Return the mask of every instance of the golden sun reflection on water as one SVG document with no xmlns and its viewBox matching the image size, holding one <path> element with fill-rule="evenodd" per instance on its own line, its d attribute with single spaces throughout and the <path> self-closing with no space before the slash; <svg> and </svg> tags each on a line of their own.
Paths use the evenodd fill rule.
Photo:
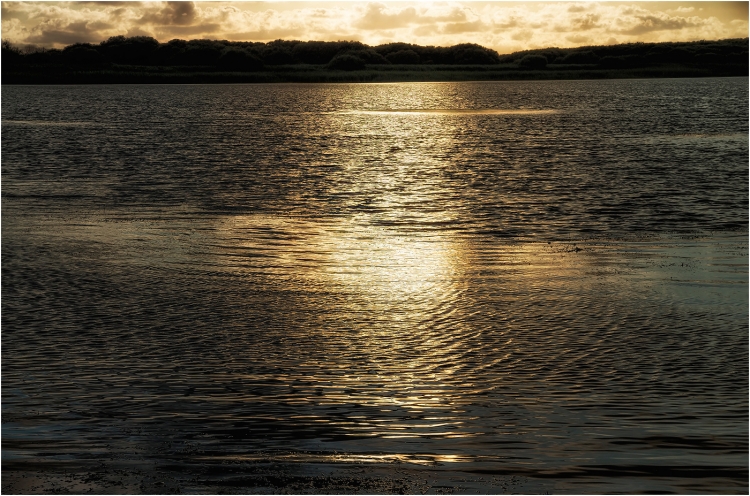
<svg viewBox="0 0 750 496">
<path fill-rule="evenodd" d="M 325 424 L 345 436 L 392 439 L 477 437 L 489 426 L 474 423 L 471 414 L 484 399 L 503 390 L 513 405 L 540 416 L 545 408 L 530 400 L 523 389 L 548 380 L 552 390 L 565 382 L 576 365 L 589 359 L 589 338 L 595 347 L 600 337 L 586 334 L 591 325 L 580 322 L 576 309 L 588 306 L 618 277 L 604 248 L 595 252 L 573 245 L 521 242 L 489 236 L 460 236 L 454 227 L 477 212 L 466 208 L 461 187 L 465 171 L 455 171 L 453 159 L 461 150 L 459 137 L 472 130 L 470 114 L 549 114 L 551 110 L 438 110 L 426 109 L 355 111 L 326 115 L 337 134 L 348 138 L 337 142 L 335 153 L 347 158 L 325 173 L 326 181 L 314 197 L 331 205 L 320 215 L 242 215 L 225 217 L 218 229 L 228 252 L 225 261 L 251 282 L 291 296 L 287 308 L 292 315 L 304 315 L 304 327 L 284 329 L 298 348 L 285 348 L 279 374 L 260 378 L 291 384 L 304 382 L 310 385 L 267 399 L 310 408 L 302 422 Z M 531 374 L 527 385 L 506 390 L 508 384 L 520 384 L 518 370 Z M 317 409 L 344 409 L 348 415 L 334 419 Z M 393 107 L 418 106 L 419 100 L 403 100 Z M 349 154 L 345 146 L 356 147 L 359 154 Z"/>
<path fill-rule="evenodd" d="M 462 243 L 443 235 L 406 235 L 394 229 L 363 225 L 353 220 L 314 223 L 307 221 L 256 216 L 228 218 L 220 231 L 233 241 L 238 271 L 263 272 L 270 283 L 318 295 L 335 294 L 335 301 L 321 309 L 329 318 L 340 319 L 334 326 L 324 324 L 311 331 L 318 335 L 318 346 L 328 349 L 325 355 L 341 359 L 341 363 L 328 363 L 323 366 L 344 368 L 321 397 L 307 399 L 321 405 L 357 404 L 375 408 L 394 408 L 416 412 L 453 409 L 456 401 L 452 394 L 453 375 L 461 368 L 460 357 L 469 351 L 463 347 L 463 338 L 472 334 L 463 328 L 461 297 L 465 290 L 462 274 Z M 379 422 L 377 418 L 360 419 L 343 428 L 356 433 L 387 437 L 419 437 L 421 428 L 428 427 L 431 435 L 464 436 L 460 431 L 438 429 L 446 423 L 444 418 L 438 417 L 421 424 L 400 425 L 396 422 Z M 304 369 L 317 370 L 323 365 L 312 360 Z M 342 333 L 342 328 L 356 333 L 356 342 Z M 359 366 L 352 367 L 350 356 L 356 355 Z"/>
<path fill-rule="evenodd" d="M 287 455 L 278 454 L 273 457 L 273 461 L 299 463 L 350 463 L 354 464 L 365 463 L 405 463 L 429 466 L 441 463 L 468 463 L 474 461 L 477 457 L 454 454 L 430 454 L 412 453 L 374 454 L 370 453 L 364 454 L 351 453 L 331 454 L 297 453 L 285 454 Z M 258 455 L 233 455 L 225 458 L 233 461 L 256 462 L 268 461 L 268 456 Z M 214 456 L 205 459 L 209 460 L 222 459 Z"/>
<path fill-rule="evenodd" d="M 430 304 L 442 306 L 456 298 L 457 269 L 456 261 L 460 259 L 460 247 L 454 242 L 442 236 L 410 236 L 384 229 L 377 229 L 373 232 L 350 236 L 342 236 L 335 241 L 336 251 L 330 254 L 332 258 L 322 269 L 320 276 L 337 286 L 342 286 L 344 291 L 355 291 L 371 304 L 373 310 L 405 305 L 401 313 L 405 310 L 418 311 L 418 307 L 429 308 Z"/>
<path fill-rule="evenodd" d="M 370 110 L 352 110 L 339 112 L 339 114 L 384 115 L 398 115 L 402 114 L 419 116 L 430 115 L 544 115 L 557 113 L 557 110 L 547 109 L 489 109 L 485 108 L 473 109 L 426 109 L 412 108 L 410 109 L 392 109 Z"/>
<path fill-rule="evenodd" d="M 315 336 L 319 350 L 304 359 L 299 369 L 308 371 L 308 378 L 321 385 L 322 394 L 306 396 L 304 401 L 323 407 L 357 405 L 370 411 L 365 416 L 354 415 L 337 426 L 349 436 L 371 436 L 395 439 L 425 437 L 467 437 L 479 433 L 466 431 L 460 411 L 461 397 L 474 390 L 473 384 L 460 376 L 466 366 L 462 359 L 473 353 L 466 340 L 477 334 L 466 327 L 464 294 L 466 290 L 464 241 L 440 226 L 453 222 L 457 213 L 441 204 L 442 195 L 451 190 L 443 182 L 440 170 L 447 165 L 436 158 L 435 150 L 452 150 L 457 134 L 456 123 L 445 122 L 436 133 L 432 117 L 409 116 L 394 119 L 388 114 L 356 114 L 348 116 L 332 116 L 342 134 L 367 132 L 370 157 L 360 157 L 342 164 L 342 174 L 331 176 L 324 194 L 343 199 L 348 215 L 326 216 L 318 218 L 251 215 L 227 217 L 219 229 L 235 250 L 237 267 L 260 275 L 269 285 L 302 293 L 298 304 L 311 307 L 307 313 L 322 313 L 317 327 L 308 330 Z M 321 370 L 337 369 L 335 374 L 324 375 Z"/>
<path fill-rule="evenodd" d="M 309 330 L 317 350 L 297 358 L 296 370 L 307 371 L 304 379 L 318 384 L 318 393 L 293 400 L 325 408 L 355 406 L 368 409 L 366 415 L 353 414 L 336 426 L 347 435 L 399 439 L 433 437 L 464 438 L 482 434 L 467 427 L 466 398 L 489 393 L 487 382 L 471 378 L 480 361 L 476 344 L 481 331 L 471 325 L 471 305 L 465 299 L 468 288 L 465 240 L 448 228 L 461 214 L 443 201 L 455 191 L 443 174 L 466 124 L 453 115 L 491 113 L 544 113 L 548 111 L 448 110 L 359 111 L 329 116 L 340 135 L 367 136 L 367 154 L 342 163 L 342 173 L 332 171 L 322 195 L 342 199 L 346 215 L 313 217 L 252 215 L 226 217 L 219 229 L 236 256 L 232 262 L 241 271 L 250 271 L 271 286 L 303 295 L 297 301 L 311 315 L 323 314 Z M 332 422 L 324 415 L 309 422 Z"/>
</svg>

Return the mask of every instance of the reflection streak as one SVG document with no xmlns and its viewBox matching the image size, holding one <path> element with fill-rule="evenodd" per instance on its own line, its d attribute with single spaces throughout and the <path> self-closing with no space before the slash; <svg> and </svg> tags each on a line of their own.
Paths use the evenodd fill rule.
<svg viewBox="0 0 750 496">
<path fill-rule="evenodd" d="M 251 215 L 227 217 L 217 231 L 223 234 L 239 270 L 264 275 L 269 283 L 312 295 L 329 295 L 327 303 L 317 298 L 300 303 L 317 305 L 311 311 L 323 313 L 320 326 L 310 331 L 317 335 L 313 356 L 332 356 L 336 362 L 323 362 L 311 356 L 304 370 L 337 369 L 333 377 L 315 374 L 307 379 L 316 383 L 321 395 L 305 395 L 305 400 L 320 406 L 358 405 L 374 409 L 392 407 L 382 418 L 373 412 L 361 419 L 353 418 L 338 425 L 348 433 L 389 438 L 434 437 L 463 437 L 477 434 L 463 430 L 463 421 L 420 422 L 425 412 L 457 411 L 456 384 L 465 395 L 474 386 L 454 376 L 467 366 L 461 360 L 474 352 L 465 343 L 478 333 L 465 325 L 463 297 L 467 289 L 463 274 L 463 241 L 452 232 L 424 227 L 451 221 L 457 212 L 430 207 L 439 203 L 446 187 L 438 177 L 423 174 L 443 167 L 435 162 L 436 146 L 453 146 L 450 137 L 458 134 L 449 121 L 438 136 L 430 135 L 423 141 L 416 140 L 426 122 L 418 122 L 414 129 L 379 114 L 352 116 L 358 129 L 376 130 L 384 137 L 382 147 L 399 152 L 382 155 L 378 165 L 365 160 L 347 164 L 348 172 L 359 177 L 357 184 L 335 184 L 332 188 L 349 202 L 344 208 L 353 209 L 354 215 L 312 220 Z M 394 411 L 418 416 L 407 423 L 394 421 Z M 370 210 L 356 212 L 364 196 Z"/>
</svg>

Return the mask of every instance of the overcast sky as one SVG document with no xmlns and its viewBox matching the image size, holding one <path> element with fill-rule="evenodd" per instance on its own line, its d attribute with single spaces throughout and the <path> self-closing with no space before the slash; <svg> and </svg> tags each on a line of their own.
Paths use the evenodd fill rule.
<svg viewBox="0 0 750 496">
<path fill-rule="evenodd" d="M 501 53 L 552 46 L 565 47 L 633 42 L 682 41 L 748 37 L 748 2 L 383 2 L 311 2 L 2 2 L 2 38 L 18 44 L 32 44 L 58 48 L 76 42 L 98 42 L 115 35 L 148 35 L 165 42 L 175 38 L 188 39 L 200 38 L 245 41 L 269 41 L 277 39 L 316 40 L 358 40 L 371 45 L 397 41 L 427 45 L 448 45 L 470 42 L 493 48 Z"/>
</svg>

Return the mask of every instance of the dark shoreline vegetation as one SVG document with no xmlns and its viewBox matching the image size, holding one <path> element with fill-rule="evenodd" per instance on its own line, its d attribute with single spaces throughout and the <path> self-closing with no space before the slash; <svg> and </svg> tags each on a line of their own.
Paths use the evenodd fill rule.
<svg viewBox="0 0 750 496">
<path fill-rule="evenodd" d="M 551 48 L 523 51 L 505 55 L 475 44 L 462 44 L 449 47 L 422 46 L 403 43 L 392 43 L 373 47 L 354 41 L 321 42 L 313 41 L 234 42 L 209 40 L 174 40 L 161 44 L 155 38 L 116 36 L 98 44 L 76 43 L 61 50 L 32 47 L 19 48 L 6 41 L 2 41 L 2 84 L 101 84 L 124 83 L 258 83 L 281 82 L 367 82 L 580 79 L 748 76 L 748 38 L 674 43 L 639 43 L 571 48 Z"/>
</svg>

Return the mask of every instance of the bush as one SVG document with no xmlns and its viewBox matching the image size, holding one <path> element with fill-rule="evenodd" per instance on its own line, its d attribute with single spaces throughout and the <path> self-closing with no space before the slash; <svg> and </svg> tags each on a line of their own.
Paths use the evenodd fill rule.
<svg viewBox="0 0 750 496">
<path fill-rule="evenodd" d="M 255 71 L 263 68 L 263 61 L 244 50 L 236 48 L 226 48 L 222 53 L 219 59 L 219 65 L 222 69 L 232 71 Z"/>
<path fill-rule="evenodd" d="M 327 66 L 329 69 L 340 70 L 361 70 L 365 68 L 365 63 L 362 59 L 350 54 L 341 54 L 333 58 Z"/>
<path fill-rule="evenodd" d="M 496 64 L 499 62 L 499 56 L 487 50 L 480 47 L 471 47 L 457 51 L 455 55 L 455 62 L 459 64 L 483 64 L 481 65 Z"/>
<path fill-rule="evenodd" d="M 293 64 L 295 63 L 295 59 L 290 50 L 285 47 L 277 46 L 272 46 L 262 51 L 262 57 L 264 62 L 270 65 L 282 65 Z"/>
<path fill-rule="evenodd" d="M 152 58 L 160 45 L 158 41 L 152 37 L 140 36 L 127 38 L 123 36 L 114 36 L 99 44 L 99 51 L 113 62 L 127 64 L 144 65 L 152 62 Z"/>
<path fill-rule="evenodd" d="M 684 48 L 679 47 L 669 51 L 666 55 L 668 60 L 673 63 L 684 63 L 691 62 L 694 57 L 694 53 Z"/>
<path fill-rule="evenodd" d="M 186 43 L 182 40 L 173 40 L 168 43 L 160 45 L 154 53 L 152 58 L 157 65 L 179 65 L 183 60 L 183 55 L 186 49 Z"/>
<path fill-rule="evenodd" d="M 292 55 L 298 60 L 307 64 L 326 64 L 331 61 L 340 49 L 339 44 L 334 42 L 310 41 L 309 42 L 301 43 L 294 46 L 292 50 Z"/>
<path fill-rule="evenodd" d="M 42 49 L 42 50 L 30 53 L 24 56 L 25 62 L 31 65 L 48 65 L 63 64 L 64 60 L 63 51 L 56 49 Z"/>
<path fill-rule="evenodd" d="M 360 59 L 367 64 L 381 65 L 390 63 L 385 57 L 371 49 L 362 50 L 350 51 L 342 53 L 342 55 L 345 53 L 356 57 Z"/>
<path fill-rule="evenodd" d="M 527 55 L 520 59 L 519 64 L 521 67 L 529 69 L 542 69 L 546 67 L 548 61 L 544 56 L 540 55 L 535 55 Z"/>
<path fill-rule="evenodd" d="M 412 65 L 420 63 L 420 56 L 414 51 L 409 49 L 407 50 L 402 50 L 390 53 L 384 57 L 391 63 L 394 64 L 412 64 Z"/>
<path fill-rule="evenodd" d="M 563 57 L 559 63 L 566 64 L 595 64 L 599 61 L 599 57 L 591 51 L 576 51 L 569 54 Z"/>
<path fill-rule="evenodd" d="M 728 54 L 726 58 L 727 62 L 731 63 L 748 65 L 748 51 L 746 50 L 741 52 L 736 52 Z"/>
<path fill-rule="evenodd" d="M 2 60 L 4 64 L 8 67 L 14 66 L 21 61 L 22 57 L 20 49 L 14 46 L 7 40 L 2 40 Z"/>
<path fill-rule="evenodd" d="M 66 61 L 72 65 L 91 66 L 98 66 L 104 63 L 105 59 L 99 52 L 87 44 L 77 44 L 66 47 L 63 51 Z"/>
<path fill-rule="evenodd" d="M 611 69 L 625 69 L 643 66 L 647 63 L 638 57 L 631 55 L 625 55 L 623 56 L 605 56 L 600 59 L 599 64 L 601 67 Z"/>
<path fill-rule="evenodd" d="M 185 65 L 198 66 L 207 66 L 216 65 L 221 55 L 222 47 L 207 43 L 192 43 L 188 43 L 187 49 L 181 54 L 182 60 Z"/>
</svg>

